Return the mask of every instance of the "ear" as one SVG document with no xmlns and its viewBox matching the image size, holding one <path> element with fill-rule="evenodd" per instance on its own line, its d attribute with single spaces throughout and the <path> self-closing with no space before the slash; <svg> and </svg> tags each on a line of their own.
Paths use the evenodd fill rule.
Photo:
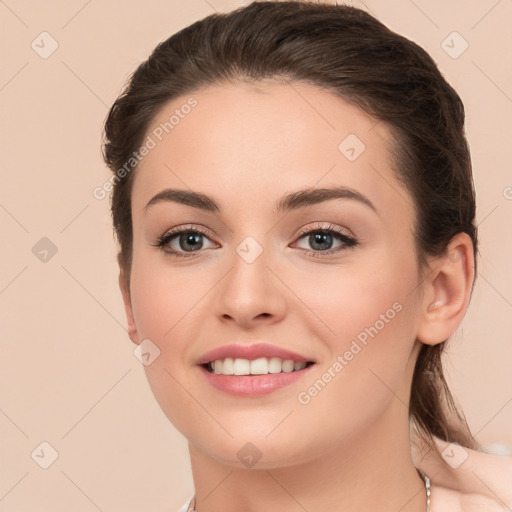
<svg viewBox="0 0 512 512">
<path fill-rule="evenodd" d="M 475 272 L 474 265 L 473 244 L 471 238 L 465 233 L 458 233 L 450 242 L 441 258 L 436 258 L 431 265 L 431 270 L 425 279 L 423 286 L 424 293 L 421 305 L 421 314 L 417 336 L 418 340 L 429 345 L 435 345 L 448 339 L 458 327 L 463 319 L 469 303 Z"/>
<path fill-rule="evenodd" d="M 118 261 L 120 269 L 119 278 L 119 286 L 121 291 L 126 315 L 128 327 L 128 332 L 129 336 L 133 343 L 138 344 L 140 343 L 136 325 L 134 319 L 131 301 L 131 296 L 130 292 L 128 279 L 124 269 L 124 266 L 121 261 L 120 255 L 118 255 Z"/>
</svg>

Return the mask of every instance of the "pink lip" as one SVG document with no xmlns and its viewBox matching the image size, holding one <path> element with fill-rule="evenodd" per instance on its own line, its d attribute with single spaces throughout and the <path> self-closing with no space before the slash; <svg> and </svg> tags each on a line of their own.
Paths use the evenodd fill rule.
<svg viewBox="0 0 512 512">
<path fill-rule="evenodd" d="M 217 360 L 221 360 L 229 357 L 253 360 L 263 357 L 277 357 L 284 360 L 292 360 L 296 362 L 316 362 L 301 355 L 274 345 L 263 343 L 256 343 L 258 344 L 246 345 L 234 344 L 226 345 L 210 351 L 203 355 L 197 362 L 198 366 Z"/>
<path fill-rule="evenodd" d="M 242 376 L 215 374 L 210 372 L 203 367 L 198 367 L 211 386 L 218 390 L 228 394 L 240 397 L 256 397 L 269 394 L 277 390 L 293 383 L 308 373 L 314 365 L 312 365 L 301 370 L 290 372 L 284 372 L 275 374 L 257 375 L 246 375 Z"/>
</svg>

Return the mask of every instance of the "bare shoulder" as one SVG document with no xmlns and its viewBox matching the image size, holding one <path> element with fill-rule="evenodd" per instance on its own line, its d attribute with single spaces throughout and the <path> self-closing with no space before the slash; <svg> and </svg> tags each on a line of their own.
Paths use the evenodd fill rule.
<svg viewBox="0 0 512 512">
<path fill-rule="evenodd" d="M 436 439 L 438 452 L 430 450 L 426 453 L 412 453 L 416 466 L 427 474 L 431 481 L 431 510 L 438 512 L 510 512 L 512 508 L 512 457 L 493 455 L 483 452 L 463 447 L 455 443 L 450 443 Z"/>
</svg>

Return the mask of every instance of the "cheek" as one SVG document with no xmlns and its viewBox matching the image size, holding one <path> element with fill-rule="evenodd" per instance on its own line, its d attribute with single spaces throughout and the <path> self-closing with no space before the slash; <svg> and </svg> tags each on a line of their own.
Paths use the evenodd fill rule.
<svg viewBox="0 0 512 512">
<path fill-rule="evenodd" d="M 294 283 L 294 292 L 305 307 L 302 319 L 307 320 L 311 328 L 317 332 L 320 339 L 325 340 L 332 349 L 338 352 L 347 349 L 347 343 L 356 338 L 363 342 L 373 336 L 386 339 L 388 333 L 402 331 L 406 325 L 408 316 L 403 313 L 412 296 L 411 292 L 416 284 L 414 268 L 409 261 L 394 261 L 383 252 L 372 258 L 371 262 L 362 261 L 336 268 L 326 268 L 326 272 L 302 272 L 300 276 L 289 275 L 288 279 Z"/>
<path fill-rule="evenodd" d="M 373 260 L 373 265 L 362 263 L 326 273 L 324 278 L 319 273 L 303 282 L 297 292 L 310 311 L 301 317 L 308 323 L 306 331 L 314 332 L 316 338 L 322 341 L 326 359 L 321 361 L 324 373 L 317 387 L 320 391 L 313 397 L 320 409 L 334 402 L 346 405 L 350 410 L 357 411 L 361 400 L 372 396 L 371 402 L 378 408 L 393 395 L 400 387 L 414 342 L 414 306 L 411 302 L 416 281 L 416 269 L 411 257 L 399 260 L 394 253 L 394 259 L 383 253 Z"/>
<path fill-rule="evenodd" d="M 184 327 L 189 322 L 189 314 L 194 315 L 194 308 L 200 301 L 205 292 L 202 288 L 204 284 L 199 275 L 194 275 L 187 269 L 170 272 L 166 265 L 161 263 L 157 264 L 150 260 L 146 266 L 141 257 L 137 262 L 134 258 L 131 289 L 133 310 L 136 324 L 138 329 L 139 337 L 154 339 L 156 343 L 165 344 L 172 339 L 174 344 L 178 339 L 175 333 Z"/>
<path fill-rule="evenodd" d="M 187 350 L 197 333 L 193 332 L 192 325 L 198 323 L 193 319 L 201 299 L 205 292 L 192 279 L 184 279 L 185 273 L 181 273 L 181 277 L 166 275 L 165 266 L 158 267 L 144 264 L 140 259 L 136 262 L 134 257 L 131 288 L 133 312 L 140 340 L 149 339 L 159 348 L 160 354 L 148 365 L 144 367 L 145 374 L 155 399 L 172 424 L 184 435 L 188 435 L 195 424 L 200 425 L 204 424 L 204 414 L 186 390 L 190 387 L 190 368 L 185 365 Z M 182 411 L 188 411 L 185 416 Z"/>
</svg>

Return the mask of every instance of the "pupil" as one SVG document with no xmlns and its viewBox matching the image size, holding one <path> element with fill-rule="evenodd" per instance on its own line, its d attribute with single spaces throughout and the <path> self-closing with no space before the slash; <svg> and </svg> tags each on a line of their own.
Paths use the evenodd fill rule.
<svg viewBox="0 0 512 512">
<path fill-rule="evenodd" d="M 189 234 L 184 235 L 180 238 L 180 242 L 185 241 L 187 244 L 191 244 L 192 248 L 194 248 L 194 245 L 200 248 L 201 244 L 199 238 L 201 235 L 193 233 L 189 233 Z M 181 248 L 184 249 L 183 245 Z M 180 243 L 180 247 L 182 244 Z"/>
<path fill-rule="evenodd" d="M 327 233 L 317 233 L 311 236 L 313 236 L 313 243 L 312 245 L 318 244 L 325 243 L 325 237 L 331 238 L 331 235 Z M 324 247 L 323 247 L 324 249 L 326 248 Z"/>
</svg>

